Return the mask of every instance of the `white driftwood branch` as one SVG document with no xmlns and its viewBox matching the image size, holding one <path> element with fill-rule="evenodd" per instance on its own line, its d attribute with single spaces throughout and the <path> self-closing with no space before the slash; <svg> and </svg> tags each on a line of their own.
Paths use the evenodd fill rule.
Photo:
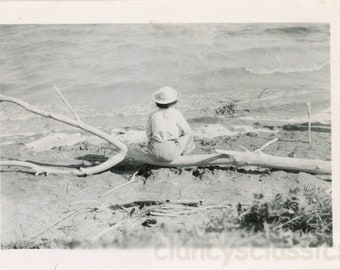
<svg viewBox="0 0 340 270">
<path fill-rule="evenodd" d="M 253 152 L 260 152 L 270 145 L 276 142 L 277 140 L 278 142 L 278 138 L 276 138 L 264 144 L 263 146 Z"/>
<path fill-rule="evenodd" d="M 72 169 L 55 169 L 52 167 L 39 166 L 35 164 L 27 162 L 17 161 L 0 161 L 0 166 L 19 166 L 28 167 L 32 169 L 35 173 L 58 174 L 72 174 L 82 176 L 96 174 L 100 173 L 109 169 L 117 164 L 122 161 L 125 157 L 127 153 L 127 146 L 119 140 L 113 136 L 106 133 L 92 126 L 86 124 L 81 121 L 70 119 L 64 116 L 42 110 L 25 102 L 21 100 L 16 98 L 3 95 L 0 94 L 0 102 L 7 102 L 15 104 L 20 106 L 26 110 L 39 115 L 79 128 L 99 137 L 115 146 L 119 152 L 108 160 L 100 164 L 100 165 L 88 168 Z"/>
<path fill-rule="evenodd" d="M 306 104 L 305 102 L 305 104 L 307 108 L 308 124 L 308 143 L 311 143 L 311 105 L 309 100 Z"/>
<path fill-rule="evenodd" d="M 153 159 L 146 153 L 141 152 L 139 149 L 131 148 L 128 150 L 126 145 L 114 137 L 80 121 L 69 119 L 63 116 L 41 110 L 23 101 L 16 98 L 0 95 L 0 101 L 14 103 L 33 113 L 62 122 L 69 125 L 82 129 L 107 141 L 115 146 L 119 152 L 107 161 L 95 167 L 75 169 L 58 169 L 51 167 L 39 166 L 33 163 L 20 161 L 0 161 L 0 166 L 19 166 L 31 168 L 37 174 L 45 173 L 48 174 L 72 174 L 80 176 L 95 174 L 102 172 L 109 169 L 125 159 L 132 159 L 141 163 L 146 164 L 156 165 L 164 167 L 208 166 L 213 165 L 232 165 L 237 167 L 246 166 L 256 166 L 268 168 L 272 168 L 290 171 L 299 171 L 316 174 L 331 174 L 331 162 L 327 161 L 273 156 L 261 152 L 264 148 L 277 141 L 277 139 L 272 140 L 253 152 L 242 152 L 236 151 L 216 150 L 216 154 L 207 154 L 183 156 L 169 163 L 160 162 Z"/>
<path fill-rule="evenodd" d="M 272 168 L 289 171 L 298 171 L 310 173 L 315 174 L 331 174 L 331 162 L 329 161 L 296 158 L 284 157 L 280 157 L 274 156 L 260 152 L 242 152 L 219 150 L 215 151 L 219 153 L 233 158 L 234 160 L 233 165 L 238 166 L 256 166 L 268 168 Z"/>
<path fill-rule="evenodd" d="M 283 157 L 279 157 L 266 154 L 260 151 L 249 152 L 245 152 L 221 150 L 216 150 L 217 154 L 206 154 L 182 156 L 172 162 L 166 163 L 153 160 L 150 156 L 135 149 L 129 149 L 127 157 L 139 162 L 166 167 L 175 167 L 198 166 L 225 165 L 232 165 L 237 167 L 248 166 L 257 166 L 267 168 L 271 168 L 289 171 L 298 171 L 316 174 L 331 174 L 331 162 L 329 161 Z"/>
<path fill-rule="evenodd" d="M 79 117 L 75 111 L 73 109 L 69 103 L 58 88 L 53 84 L 53 86 L 61 98 L 62 100 L 67 106 L 78 121 L 78 122 L 82 122 L 81 121 Z"/>
<path fill-rule="evenodd" d="M 4 161 L 0 161 L 0 166 L 16 166 L 30 168 L 36 174 L 34 175 L 47 174 L 45 175 L 52 174 L 73 174 L 77 175 L 78 170 L 77 169 L 73 170 L 57 169 L 52 167 L 42 166 L 38 165 L 34 163 L 22 161 L 12 160 L 8 160 Z"/>
<path fill-rule="evenodd" d="M 120 185 L 98 196 L 100 197 L 100 198 L 105 196 L 113 192 L 126 186 L 139 181 L 139 180 L 135 178 L 135 177 L 138 172 L 139 171 L 135 172 L 132 176 L 130 181 L 126 183 Z"/>
</svg>

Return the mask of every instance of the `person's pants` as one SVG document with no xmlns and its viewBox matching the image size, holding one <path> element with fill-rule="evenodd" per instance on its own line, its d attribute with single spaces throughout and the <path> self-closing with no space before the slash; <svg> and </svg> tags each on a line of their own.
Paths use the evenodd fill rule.
<svg viewBox="0 0 340 270">
<path fill-rule="evenodd" d="M 190 153 L 194 150 L 195 146 L 194 145 L 193 137 L 190 133 L 189 135 L 185 135 L 180 137 L 179 139 L 175 140 L 160 142 L 152 140 L 149 143 L 148 147 L 148 151 L 152 156 L 155 160 L 163 162 L 170 162 L 174 160 L 182 155 L 186 155 Z"/>
</svg>

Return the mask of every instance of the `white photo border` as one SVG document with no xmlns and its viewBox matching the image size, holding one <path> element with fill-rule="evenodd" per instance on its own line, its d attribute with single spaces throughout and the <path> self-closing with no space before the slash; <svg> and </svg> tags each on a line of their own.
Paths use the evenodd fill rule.
<svg viewBox="0 0 340 270">
<path fill-rule="evenodd" d="M 312 249 L 312 253 L 299 249 L 295 249 L 299 252 L 312 254 L 308 260 L 298 256 L 292 259 L 283 259 L 273 255 L 259 261 L 259 256 L 266 254 L 271 249 L 256 249 L 246 251 L 250 255 L 244 260 L 238 260 L 234 257 L 230 257 L 227 265 L 223 264 L 225 258 L 221 257 L 217 260 L 198 257 L 196 260 L 160 260 L 154 250 L 147 249 L 137 250 L 124 250 L 120 249 L 106 250 L 0 250 L 0 269 L 73 269 L 173 269 L 177 268 L 210 269 L 317 269 L 338 269 L 340 265 L 340 224 L 339 167 L 336 166 L 340 156 L 340 150 L 337 138 L 339 134 L 340 112 L 336 107 L 340 100 L 339 92 L 340 86 L 340 1 L 334 0 L 260 0 L 256 1 L 248 0 L 119 0 L 112 1 L 0 1 L 0 24 L 100 24 L 123 23 L 326 23 L 330 24 L 331 38 L 331 100 L 332 130 L 333 214 L 334 226 L 333 230 L 334 248 L 323 247 Z M 275 252 L 285 252 L 280 249 L 275 249 Z"/>
</svg>

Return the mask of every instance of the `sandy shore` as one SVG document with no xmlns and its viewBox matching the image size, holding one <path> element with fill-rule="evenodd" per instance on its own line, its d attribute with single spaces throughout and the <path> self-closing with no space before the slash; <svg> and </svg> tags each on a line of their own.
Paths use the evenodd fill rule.
<svg viewBox="0 0 340 270">
<path fill-rule="evenodd" d="M 2 248 L 85 248 L 108 247 L 145 247 L 156 243 L 166 245 L 170 237 L 174 237 L 179 244 L 202 245 L 238 245 L 255 233 L 243 229 L 235 228 L 235 224 L 225 224 L 219 229 L 218 221 L 224 215 L 233 216 L 237 205 L 248 205 L 252 203 L 255 194 L 262 194 L 268 200 L 279 193 L 285 193 L 297 187 L 301 190 L 308 188 L 316 188 L 327 192 L 331 190 L 331 177 L 256 168 L 208 167 L 210 168 L 196 167 L 179 169 L 171 168 L 144 167 L 140 164 L 123 163 L 99 175 L 84 177 L 65 175 L 33 176 L 25 168 L 3 167 L 1 175 L 1 240 Z M 313 143 L 308 144 L 306 126 L 297 123 L 289 124 L 245 122 L 236 119 L 228 122 L 209 121 L 211 123 L 192 122 L 195 133 L 196 153 L 212 153 L 217 149 L 242 150 L 241 145 L 253 151 L 277 136 L 279 141 L 266 148 L 265 152 L 276 156 L 331 160 L 331 134 L 329 125 L 315 125 L 312 134 Z M 15 138 L 1 138 L 1 155 L 3 159 L 15 159 L 31 161 L 47 165 L 72 167 L 91 166 L 102 162 L 115 153 L 113 147 L 79 131 L 51 134 L 29 134 Z M 228 209 L 216 208 L 173 217 L 164 215 L 156 216 L 145 214 L 143 206 L 116 206 L 136 201 L 167 201 L 200 201 L 201 207 L 218 204 L 229 205 Z M 142 130 L 125 129 L 111 131 L 123 141 L 145 147 L 145 135 Z M 138 170 L 137 181 L 105 196 L 99 196 L 115 187 L 128 182 L 129 177 Z M 266 239 L 262 236 L 255 240 L 257 245 L 266 246 Z M 185 211 L 189 210 L 185 205 L 175 206 Z"/>
</svg>

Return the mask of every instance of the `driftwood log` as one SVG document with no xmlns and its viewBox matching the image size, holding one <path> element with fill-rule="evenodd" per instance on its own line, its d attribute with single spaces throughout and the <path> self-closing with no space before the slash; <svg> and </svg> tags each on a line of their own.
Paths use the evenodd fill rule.
<svg viewBox="0 0 340 270">
<path fill-rule="evenodd" d="M 267 143 L 259 149 L 252 152 L 247 150 L 243 152 L 236 151 L 216 150 L 216 154 L 206 154 L 182 156 L 175 160 L 169 163 L 158 162 L 153 159 L 147 154 L 133 148 L 129 148 L 114 136 L 106 133 L 94 127 L 84 123 L 78 118 L 75 120 L 53 113 L 42 110 L 19 99 L 0 94 L 0 102 L 9 102 L 18 105 L 31 112 L 45 117 L 50 118 L 86 131 L 103 139 L 112 144 L 118 151 L 118 153 L 100 165 L 88 168 L 70 169 L 57 169 L 50 167 L 40 166 L 30 162 L 11 160 L 0 161 L 0 166 L 18 166 L 30 168 L 37 174 L 72 174 L 81 176 L 97 174 L 107 170 L 116 165 L 125 159 L 131 159 L 146 164 L 150 164 L 165 167 L 207 166 L 212 165 L 232 165 L 237 167 L 244 166 L 258 166 L 268 168 L 272 168 L 290 171 L 298 171 L 316 174 L 331 174 L 331 161 L 292 158 L 288 157 L 279 157 L 266 154 L 261 151 L 270 144 L 276 141 L 277 139 Z"/>
<path fill-rule="evenodd" d="M 299 171 L 314 174 L 331 174 L 331 162 L 327 161 L 311 159 L 307 159 L 284 157 L 279 157 L 263 153 L 262 151 L 253 151 L 255 152 L 244 151 L 246 152 L 221 150 L 216 149 L 217 154 L 206 154 L 182 156 L 175 160 L 169 163 L 158 162 L 149 157 L 146 153 L 139 152 L 135 150 L 129 150 L 127 157 L 129 157 L 137 161 L 164 167 L 175 167 L 221 165 L 232 165 L 236 167 L 253 166 L 278 169 L 288 171 L 293 171 L 297 172 Z"/>
<path fill-rule="evenodd" d="M 70 169 L 57 169 L 50 167 L 40 166 L 36 164 L 28 162 L 18 161 L 0 161 L 0 166 L 18 166 L 31 168 L 36 174 L 72 174 L 82 176 L 96 174 L 100 173 L 109 169 L 124 160 L 128 150 L 127 146 L 115 137 L 108 134 L 98 129 L 83 122 L 78 119 L 76 120 L 70 119 L 64 116 L 42 110 L 28 103 L 16 98 L 3 95 L 0 95 L 0 102 L 8 102 L 13 103 L 20 106 L 26 110 L 44 117 L 50 118 L 69 125 L 79 128 L 88 132 L 108 142 L 114 146 L 118 151 L 118 153 L 100 165 L 88 168 Z"/>
</svg>

